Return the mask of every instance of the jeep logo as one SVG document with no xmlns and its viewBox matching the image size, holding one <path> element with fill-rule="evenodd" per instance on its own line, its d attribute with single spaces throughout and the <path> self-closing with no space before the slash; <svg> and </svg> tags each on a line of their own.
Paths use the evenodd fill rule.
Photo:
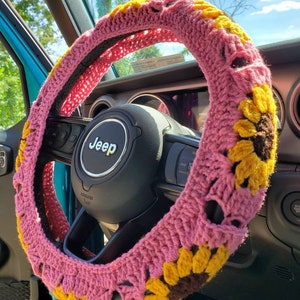
<svg viewBox="0 0 300 300">
<path fill-rule="evenodd" d="M 116 151 L 117 149 L 117 145 L 112 143 L 107 142 L 103 142 L 99 137 L 96 137 L 94 141 L 89 143 L 88 148 L 91 150 L 100 151 L 106 155 L 107 156 L 113 155 Z"/>
</svg>

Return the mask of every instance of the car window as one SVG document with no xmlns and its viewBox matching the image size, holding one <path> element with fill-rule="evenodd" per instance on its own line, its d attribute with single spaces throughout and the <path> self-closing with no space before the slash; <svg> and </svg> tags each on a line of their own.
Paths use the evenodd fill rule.
<svg viewBox="0 0 300 300">
<path fill-rule="evenodd" d="M 19 122 L 23 118 L 26 116 L 26 97 L 22 88 L 22 81 L 25 82 L 25 79 L 22 80 L 22 76 L 24 76 L 21 65 L 18 61 L 18 58 L 11 54 L 15 51 L 8 51 L 7 45 L 0 41 L 0 130 L 6 130 Z M 52 61 L 56 61 L 66 50 L 67 46 L 45 2 L 40 0 L 31 2 L 19 0 L 13 0 L 12 3 L 36 37 L 45 48 Z"/>
<path fill-rule="evenodd" d="M 0 41 L 0 130 L 6 130 L 19 122 L 22 118 L 26 116 L 26 98 L 22 89 L 22 75 L 23 77 L 22 69 L 17 57 L 12 55 L 13 51 L 9 51 L 4 44 Z M 52 15 L 49 10 L 46 4 L 43 0 L 34 1 L 12 0 L 12 4 L 21 16 L 42 46 L 44 46 L 49 56 L 52 60 L 54 62 L 66 51 L 67 47 L 66 43 L 57 27 Z"/>
<path fill-rule="evenodd" d="M 18 65 L 10 54 L 0 41 L 0 130 L 5 130 L 19 122 L 26 114 L 21 82 L 21 74 Z"/>
<path fill-rule="evenodd" d="M 23 20 L 33 33 L 35 37 L 39 42 L 46 50 L 51 59 L 55 62 L 68 48 L 66 43 L 47 5 L 44 0 L 31 1 L 23 0 L 11 0 L 12 4 L 19 14 Z"/>
<path fill-rule="evenodd" d="M 55 62 L 66 51 L 67 47 L 66 43 L 59 29 L 58 28 L 48 7 L 44 0 L 31 1 L 21 0 L 12 0 L 11 2 L 22 18 L 33 33 L 35 37 L 39 42 L 46 50 L 51 59 Z"/>
</svg>

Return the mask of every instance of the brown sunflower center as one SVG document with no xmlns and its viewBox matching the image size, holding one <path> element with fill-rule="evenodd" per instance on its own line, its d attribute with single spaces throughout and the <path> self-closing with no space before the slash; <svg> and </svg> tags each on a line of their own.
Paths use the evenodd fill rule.
<svg viewBox="0 0 300 300">
<path fill-rule="evenodd" d="M 261 120 L 256 124 L 256 128 L 257 132 L 251 139 L 253 143 L 254 147 L 254 150 L 256 154 L 262 161 L 266 161 L 270 159 L 272 147 L 273 147 L 274 133 L 274 127 L 271 116 L 269 113 L 267 113 L 262 115 Z"/>
<path fill-rule="evenodd" d="M 199 287 L 205 283 L 209 277 L 207 273 L 202 273 L 200 274 L 192 274 L 189 276 L 180 279 L 177 285 L 170 287 L 170 292 L 168 295 L 169 299 L 172 300 L 182 299 L 186 297 L 190 294 L 194 292 L 199 290 Z"/>
</svg>

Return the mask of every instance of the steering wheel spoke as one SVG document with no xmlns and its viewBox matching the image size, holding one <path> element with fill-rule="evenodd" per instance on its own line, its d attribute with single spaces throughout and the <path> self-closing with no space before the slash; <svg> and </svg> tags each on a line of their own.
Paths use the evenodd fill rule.
<svg viewBox="0 0 300 300">
<path fill-rule="evenodd" d="M 160 197 L 165 197 L 171 201 L 175 202 L 184 188 L 194 161 L 201 137 L 199 133 L 195 132 L 191 135 L 166 134 L 164 138 L 164 150 L 159 175 L 160 180 L 155 185 L 156 194 Z"/>
<path fill-rule="evenodd" d="M 71 165 L 72 156 L 76 144 L 83 131 L 90 120 L 86 118 L 64 117 L 49 117 L 46 124 L 47 124 L 44 137 L 43 142 L 41 149 L 41 155 L 49 161 L 53 160 L 61 162 L 68 165 Z"/>
</svg>

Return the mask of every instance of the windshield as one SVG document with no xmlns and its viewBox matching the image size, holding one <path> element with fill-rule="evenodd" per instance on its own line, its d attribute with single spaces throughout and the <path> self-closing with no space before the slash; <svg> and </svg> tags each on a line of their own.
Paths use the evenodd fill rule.
<svg viewBox="0 0 300 300">
<path fill-rule="evenodd" d="M 234 18 L 247 32 L 252 38 L 255 44 L 259 46 L 283 41 L 300 37 L 300 20 L 299 16 L 300 10 L 300 1 L 263 0 L 258 1 L 247 1 L 254 4 L 247 10 L 243 11 L 241 14 L 237 14 Z M 245 2 L 243 1 L 232 1 L 235 2 Z"/>
<path fill-rule="evenodd" d="M 299 16 L 300 10 L 300 1 L 263 0 L 210 0 L 209 2 L 215 5 L 224 11 L 245 29 L 247 33 L 251 36 L 257 46 L 296 38 L 300 37 L 300 20 Z M 101 16 L 107 13 L 113 8 L 118 5 L 128 2 L 127 0 L 84 0 L 87 8 L 95 23 Z"/>
<path fill-rule="evenodd" d="M 210 2 L 223 10 L 246 30 L 253 40 L 256 46 L 260 46 L 283 41 L 300 37 L 300 20 L 299 16 L 300 10 L 300 1 L 262 0 L 230 0 L 212 0 Z M 178 43 L 160 43 L 127 56 L 113 65 L 117 76 L 123 76 L 145 71 L 152 69 L 195 59 L 184 46 Z M 125 0 L 85 0 L 85 4 L 95 24 L 101 16 L 109 12 L 115 6 L 128 2 Z"/>
</svg>

